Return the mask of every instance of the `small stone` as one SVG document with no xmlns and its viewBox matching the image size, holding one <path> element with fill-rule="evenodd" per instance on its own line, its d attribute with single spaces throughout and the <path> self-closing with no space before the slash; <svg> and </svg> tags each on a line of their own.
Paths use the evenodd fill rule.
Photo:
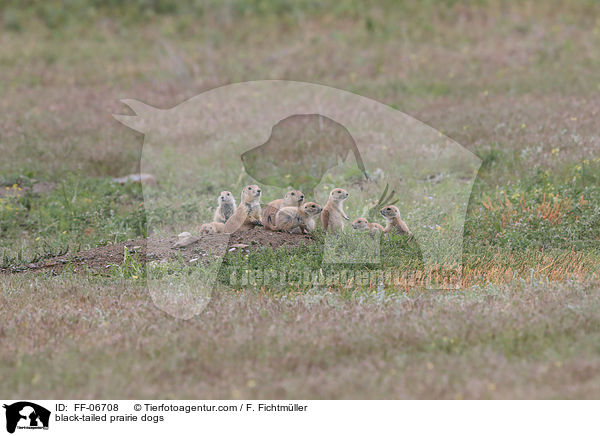
<svg viewBox="0 0 600 436">
<path fill-rule="evenodd" d="M 138 183 L 150 185 L 157 185 L 157 181 L 155 177 L 151 174 L 145 173 L 139 174 L 131 174 L 121 177 L 111 179 L 115 182 L 120 184 L 131 183 Z"/>
<path fill-rule="evenodd" d="M 191 245 L 196 242 L 200 239 L 199 237 L 195 237 L 190 234 L 187 232 L 184 232 L 189 234 L 187 236 L 179 237 L 178 241 L 172 246 L 172 249 L 179 248 L 183 248 L 188 246 Z"/>
</svg>

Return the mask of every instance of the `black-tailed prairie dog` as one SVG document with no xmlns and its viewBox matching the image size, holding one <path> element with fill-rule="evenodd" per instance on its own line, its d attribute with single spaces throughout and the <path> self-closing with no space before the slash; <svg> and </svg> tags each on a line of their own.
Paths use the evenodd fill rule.
<svg viewBox="0 0 600 436">
<path fill-rule="evenodd" d="M 329 198 L 321 214 L 321 221 L 324 232 L 335 232 L 344 228 L 344 220 L 349 220 L 343 209 L 343 203 L 349 196 L 348 192 L 340 188 L 335 188 L 330 193 Z"/>
<path fill-rule="evenodd" d="M 276 213 L 283 207 L 300 207 L 304 200 L 304 195 L 301 191 L 295 190 L 291 190 L 285 194 L 284 198 L 271 201 L 265 208 L 262 215 L 262 221 L 265 229 L 272 230 L 276 230 Z"/>
<path fill-rule="evenodd" d="M 243 188 L 241 195 L 241 203 L 234 213 L 227 221 L 225 224 L 224 233 L 232 233 L 239 229 L 246 230 L 255 226 L 262 226 L 261 217 L 261 212 L 260 199 L 262 191 L 257 185 L 248 185 Z"/>
<path fill-rule="evenodd" d="M 407 225 L 400 217 L 400 213 L 399 208 L 393 205 L 383 207 L 380 211 L 380 213 L 386 220 L 385 233 L 410 234 L 410 231 Z"/>
<path fill-rule="evenodd" d="M 229 218 L 235 213 L 236 207 L 236 203 L 234 198 L 230 191 L 222 191 L 218 198 L 218 206 L 214 213 L 213 222 L 222 223 L 226 223 Z"/>
<path fill-rule="evenodd" d="M 212 223 L 207 223 L 203 224 L 200 228 L 200 234 L 204 235 L 211 234 L 219 233 L 223 233 L 225 228 L 225 224 L 220 222 L 210 222 Z"/>
<path fill-rule="evenodd" d="M 299 207 L 283 207 L 276 213 L 276 226 L 277 230 L 290 232 L 295 228 L 299 227 L 302 233 L 312 232 L 316 226 L 314 219 L 322 210 L 322 207 L 316 203 L 312 202 L 308 202 Z"/>
<path fill-rule="evenodd" d="M 377 223 L 369 223 L 367 219 L 362 217 L 354 220 L 352 224 L 352 228 L 356 230 L 368 232 L 372 235 L 382 232 L 384 232 L 384 228 L 381 224 Z"/>
</svg>

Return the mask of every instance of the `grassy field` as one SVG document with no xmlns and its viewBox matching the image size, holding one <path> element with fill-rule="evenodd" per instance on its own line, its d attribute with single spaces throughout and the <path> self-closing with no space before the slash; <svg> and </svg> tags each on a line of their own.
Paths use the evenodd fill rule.
<svg viewBox="0 0 600 436">
<path fill-rule="evenodd" d="M 600 107 L 600 4 L 592 0 L 567 2 L 449 1 L 388 1 L 370 6 L 351 0 L 324 3 L 308 1 L 148 2 L 87 2 L 4 1 L 0 9 L 0 397 L 155 398 L 592 398 L 600 397 L 600 138 L 598 134 Z M 322 252 L 312 246 L 225 255 L 211 301 L 202 314 L 188 321 L 176 320 L 155 307 L 144 285 L 145 268 L 134 258 L 99 275 L 64 272 L 14 273 L 29 264 L 59 255 L 146 236 L 148 222 L 140 186 L 114 184 L 110 178 L 139 170 L 143 136 L 116 122 L 110 114 L 128 112 L 118 100 L 129 97 L 166 109 L 204 91 L 230 83 L 263 79 L 286 79 L 324 84 L 370 97 L 418 119 L 460 143 L 483 159 L 468 206 L 464 232 L 462 290 L 437 292 L 413 286 L 367 284 L 356 286 L 285 283 L 275 286 L 239 286 L 230 282 L 231 272 L 289 265 L 298 270 L 321 268 Z M 208 221 L 225 169 L 217 167 L 197 177 L 196 198 L 168 212 L 173 220 Z M 386 243 L 388 268 L 404 270 L 420 266 L 420 251 L 412 245 Z M 350 183 L 355 174 L 340 173 L 331 183 Z M 357 216 L 361 208 L 350 203 L 348 215 Z"/>
</svg>

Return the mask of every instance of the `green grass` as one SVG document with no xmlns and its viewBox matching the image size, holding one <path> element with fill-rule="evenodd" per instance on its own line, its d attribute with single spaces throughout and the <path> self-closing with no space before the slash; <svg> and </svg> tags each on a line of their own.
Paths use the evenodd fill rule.
<svg viewBox="0 0 600 436">
<path fill-rule="evenodd" d="M 476 180 L 465 225 L 463 262 L 466 268 L 480 263 L 480 259 L 496 257 L 503 252 L 507 255 L 503 267 L 527 272 L 535 261 L 523 263 L 522 259 L 539 250 L 558 253 L 565 250 L 586 253 L 594 259 L 599 259 L 600 221 L 600 188 L 597 163 L 591 162 L 567 166 L 558 172 L 534 170 L 517 182 L 503 186 L 492 185 L 485 181 L 504 160 L 490 154 L 484 160 L 481 177 Z M 70 176 L 47 194 L 33 194 L 30 189 L 33 183 L 31 179 L 14 177 L 5 179 L 12 194 L 0 199 L 0 213 L 2 217 L 2 268 L 18 268 L 30 263 L 66 253 L 141 237 L 146 234 L 146 218 L 139 186 L 129 185 L 123 186 L 104 180 Z M 315 270 L 322 268 L 324 238 L 318 233 L 316 243 L 312 246 L 273 250 L 269 248 L 244 255 L 240 253 L 227 253 L 219 279 L 225 283 L 233 270 L 258 270 L 275 265 L 284 265 L 288 268 Z M 405 241 L 400 237 L 399 241 L 383 240 L 381 252 L 382 264 L 346 264 L 330 265 L 330 269 L 372 270 L 390 268 L 406 271 L 423 268 L 418 243 Z M 200 204 L 194 199 L 175 207 L 167 206 L 153 209 L 147 225 L 156 226 L 158 222 L 201 221 L 210 215 L 213 190 L 207 189 Z M 362 252 L 351 232 L 340 240 L 340 251 Z M 586 267 L 591 273 L 595 270 L 591 264 Z M 570 262 L 568 256 L 562 261 Z"/>
<path fill-rule="evenodd" d="M 8 180 L 14 184 L 1 187 L 12 195 L 0 198 L 0 250 L 2 254 L 1 268 L 17 267 L 68 252 L 75 252 L 94 247 L 136 238 L 145 235 L 145 216 L 140 188 L 134 185 L 122 186 L 110 181 L 86 178 L 73 175 L 60 181 L 49 194 L 35 194 L 31 189 L 34 180 L 24 177 L 13 177 Z"/>
<path fill-rule="evenodd" d="M 206 90 L 240 81 L 263 79 L 299 80 L 337 87 L 376 99 L 421 120 L 477 154 L 483 161 L 470 200 L 464 229 L 463 290 L 437 292 L 401 283 L 362 283 L 335 275 L 350 271 L 354 277 L 376 271 L 412 272 L 424 270 L 421 248 L 408 238 L 382 242 L 383 264 L 323 264 L 323 235 L 317 233 L 315 245 L 225 254 L 211 300 L 199 316 L 183 323 L 158 310 L 148 294 L 148 267 L 156 279 L 187 278 L 190 283 L 216 271 L 190 267 L 180 259 L 147 267 L 134 253 L 99 274 L 82 274 L 67 266 L 57 277 L 49 272 L 0 275 L 0 396 L 108 398 L 599 398 L 599 381 L 600 153 L 598 141 L 600 6 L 596 1 L 507 2 L 495 0 L 467 2 L 387 1 L 373 5 L 351 0 L 318 2 L 281 0 L 212 2 L 138 1 L 7 1 L 0 5 L 0 107 L 0 269 L 22 270 L 30 263 L 68 253 L 146 236 L 148 231 L 170 222 L 193 224 L 210 220 L 216 194 L 239 174 L 221 164 L 194 176 L 192 186 L 183 192 L 167 176 L 158 180 L 166 201 L 146 211 L 140 186 L 111 183 L 111 178 L 138 171 L 142 136 L 117 123 L 109 114 L 128 112 L 118 101 L 129 96 L 166 109 Z M 293 275 L 265 283 L 256 274 L 262 271 L 315 273 L 331 282 L 310 283 Z M 347 167 L 323 181 L 329 186 L 355 184 L 358 175 Z M 240 285 L 231 281 L 243 271 L 255 273 L 256 283 Z M 37 181 L 56 183 L 49 193 L 32 193 Z M 349 201 L 347 213 L 353 217 L 365 214 L 358 202 Z M 338 240 L 341 248 L 362 243 L 345 234 Z M 266 201 L 278 194 L 268 189 Z"/>
<path fill-rule="evenodd" d="M 409 238 L 399 235 L 389 239 L 381 239 L 381 263 L 363 263 L 359 262 L 327 264 L 323 264 L 325 238 L 322 233 L 316 233 L 315 242 L 309 245 L 276 249 L 268 247 L 247 253 L 239 251 L 226 253 L 219 272 L 219 284 L 226 286 L 239 287 L 243 276 L 249 273 L 256 283 L 249 283 L 250 289 L 263 287 L 274 292 L 306 291 L 315 286 L 306 277 L 320 276 L 319 284 L 327 284 L 321 279 L 329 278 L 333 286 L 345 286 L 352 276 L 367 272 L 378 272 L 384 270 L 394 271 L 398 274 L 407 274 L 422 268 L 422 258 L 418 245 Z M 354 233 L 341 234 L 337 242 L 343 251 L 367 249 L 366 240 L 357 238 Z M 341 273 L 352 274 L 344 280 L 331 280 Z M 262 276 L 265 272 L 269 274 L 275 273 L 277 277 L 273 280 Z"/>
</svg>

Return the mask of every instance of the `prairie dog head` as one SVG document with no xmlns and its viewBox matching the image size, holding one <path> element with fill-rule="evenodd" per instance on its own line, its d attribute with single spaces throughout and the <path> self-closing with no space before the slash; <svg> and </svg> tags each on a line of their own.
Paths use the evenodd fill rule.
<svg viewBox="0 0 600 436">
<path fill-rule="evenodd" d="M 369 227 L 367 219 L 363 217 L 355 219 L 352 223 L 352 228 L 356 230 L 369 230 Z"/>
<path fill-rule="evenodd" d="M 241 199 L 242 203 L 249 203 L 258 202 L 261 196 L 261 189 L 256 185 L 247 185 L 242 189 Z"/>
<path fill-rule="evenodd" d="M 232 196 L 231 192 L 227 191 L 222 191 L 219 196 L 218 199 L 218 203 L 219 205 L 226 204 L 230 204 L 235 203 L 234 197 Z"/>
<path fill-rule="evenodd" d="M 400 217 L 400 213 L 399 208 L 393 205 L 387 205 L 389 206 L 385 206 L 380 210 L 380 214 L 387 220 L 391 220 L 397 217 Z"/>
<path fill-rule="evenodd" d="M 318 215 L 322 210 L 322 207 L 318 204 L 314 202 L 308 202 L 303 205 L 302 204 L 302 209 L 307 215 L 312 216 Z"/>
<path fill-rule="evenodd" d="M 301 191 L 295 190 L 291 190 L 286 193 L 284 197 L 283 202 L 284 206 L 289 206 L 300 207 L 302 204 L 304 200 L 304 195 Z"/>
<path fill-rule="evenodd" d="M 212 234 L 216 232 L 215 228 L 214 227 L 211 223 L 204 223 L 200 228 L 200 234 L 205 235 Z"/>
<path fill-rule="evenodd" d="M 329 198 L 335 202 L 340 203 L 347 199 L 349 195 L 347 191 L 341 188 L 334 188 L 330 193 Z"/>
</svg>

